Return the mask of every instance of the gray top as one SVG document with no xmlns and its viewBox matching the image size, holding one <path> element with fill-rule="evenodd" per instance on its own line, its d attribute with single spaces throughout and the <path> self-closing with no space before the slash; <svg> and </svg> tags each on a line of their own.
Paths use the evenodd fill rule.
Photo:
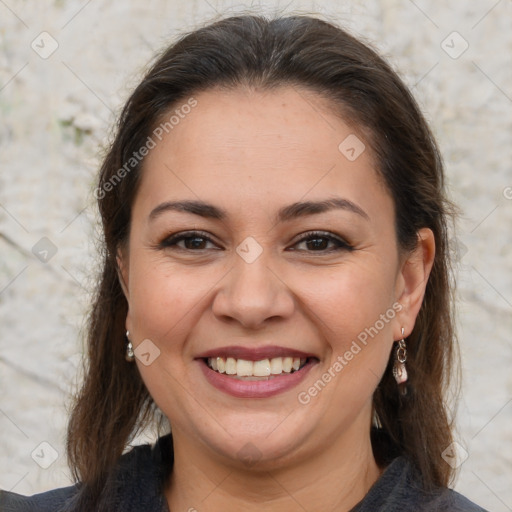
<svg viewBox="0 0 512 512">
<path fill-rule="evenodd" d="M 130 452 L 122 456 L 114 473 L 107 479 L 100 505 L 95 509 L 99 512 L 169 512 L 163 492 L 163 486 L 172 468 L 173 460 L 171 435 L 160 438 L 154 447 L 144 445 L 133 448 Z M 445 488 L 439 488 L 431 492 L 426 492 L 421 486 L 419 476 L 407 459 L 400 456 L 391 462 L 360 503 L 349 512 L 487 512 L 455 491 Z M 28 497 L 0 490 L 0 512 L 91 512 L 92 508 L 87 503 L 87 488 L 77 485 L 54 490 Z"/>
</svg>

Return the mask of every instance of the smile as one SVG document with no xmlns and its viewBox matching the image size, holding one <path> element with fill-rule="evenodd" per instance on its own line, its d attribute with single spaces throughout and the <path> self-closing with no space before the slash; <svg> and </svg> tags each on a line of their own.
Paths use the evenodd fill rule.
<svg viewBox="0 0 512 512">
<path fill-rule="evenodd" d="M 253 361 L 228 357 L 212 357 L 197 359 L 201 370 L 208 383 L 219 391 L 236 398 L 255 399 L 269 398 L 297 387 L 306 377 L 309 373 L 320 361 L 315 357 L 300 358 L 286 356 L 260 359 Z"/>
<path fill-rule="evenodd" d="M 246 380 L 252 379 L 257 380 L 266 380 L 275 376 L 279 376 L 285 374 L 290 374 L 301 369 L 307 363 L 307 358 L 289 357 L 276 357 L 253 361 L 231 357 L 210 357 L 206 360 L 208 367 L 220 374 L 230 375 L 236 378 L 242 378 Z"/>
</svg>

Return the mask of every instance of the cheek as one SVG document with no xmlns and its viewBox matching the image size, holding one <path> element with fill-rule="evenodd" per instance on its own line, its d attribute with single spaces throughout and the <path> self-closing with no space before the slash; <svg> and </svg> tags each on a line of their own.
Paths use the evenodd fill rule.
<svg viewBox="0 0 512 512">
<path fill-rule="evenodd" d="M 190 268 L 182 266 L 178 268 L 159 256 L 158 259 L 145 251 L 134 251 L 132 255 L 130 279 L 130 316 L 134 331 L 138 339 L 148 338 L 154 340 L 167 350 L 176 350 L 182 345 L 179 341 L 186 337 L 197 321 L 197 316 L 208 299 L 209 293 L 218 277 L 211 269 L 198 267 Z"/>
<path fill-rule="evenodd" d="M 338 270 L 313 288 L 313 282 L 303 282 L 304 289 L 316 290 L 308 295 L 308 308 L 314 313 L 312 317 L 321 330 L 321 335 L 326 341 L 330 353 L 326 355 L 330 362 L 328 367 L 336 377 L 334 389 L 342 389 L 345 401 L 348 393 L 353 399 L 360 398 L 372 391 L 379 381 L 386 366 L 392 344 L 393 321 L 397 311 L 393 308 L 394 296 L 394 277 L 390 266 L 378 265 L 372 257 Z"/>
<path fill-rule="evenodd" d="M 305 301 L 326 327 L 333 333 L 340 334 L 342 339 L 356 335 L 361 331 L 374 324 L 379 317 L 392 307 L 394 294 L 394 278 L 392 273 L 391 266 L 380 265 L 372 256 L 342 265 L 331 272 L 313 275 L 311 273 L 303 274 L 298 285 L 304 293 Z"/>
</svg>

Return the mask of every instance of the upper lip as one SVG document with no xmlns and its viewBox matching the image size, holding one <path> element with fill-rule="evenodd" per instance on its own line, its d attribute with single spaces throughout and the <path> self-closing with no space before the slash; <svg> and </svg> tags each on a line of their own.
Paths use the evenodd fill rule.
<svg viewBox="0 0 512 512">
<path fill-rule="evenodd" d="M 197 358 L 221 357 L 225 358 L 229 357 L 251 361 L 257 361 L 279 357 L 287 357 L 310 358 L 317 357 L 313 354 L 304 352 L 296 349 L 279 346 L 269 346 L 255 347 L 251 348 L 242 346 L 227 346 L 214 349 L 211 349 L 198 355 Z"/>
</svg>

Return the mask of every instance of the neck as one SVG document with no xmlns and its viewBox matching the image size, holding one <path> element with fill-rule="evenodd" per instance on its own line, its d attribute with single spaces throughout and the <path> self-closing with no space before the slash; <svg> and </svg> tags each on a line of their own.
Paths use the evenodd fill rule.
<svg viewBox="0 0 512 512">
<path fill-rule="evenodd" d="M 207 454 L 191 440 L 174 430 L 173 434 L 175 454 L 173 470 L 166 494 L 170 510 L 199 510 L 203 512 L 214 512 L 230 510 L 277 512 L 293 512 L 297 510 L 320 511 L 327 510 L 343 512 L 349 511 L 365 496 L 369 489 L 379 477 L 382 471 L 377 465 L 373 456 L 369 435 L 362 440 L 359 432 L 356 436 L 348 434 L 341 439 L 334 440 L 326 449 L 300 461 L 292 461 L 275 469 L 257 471 L 233 466 L 220 461 L 212 454 Z"/>
</svg>

